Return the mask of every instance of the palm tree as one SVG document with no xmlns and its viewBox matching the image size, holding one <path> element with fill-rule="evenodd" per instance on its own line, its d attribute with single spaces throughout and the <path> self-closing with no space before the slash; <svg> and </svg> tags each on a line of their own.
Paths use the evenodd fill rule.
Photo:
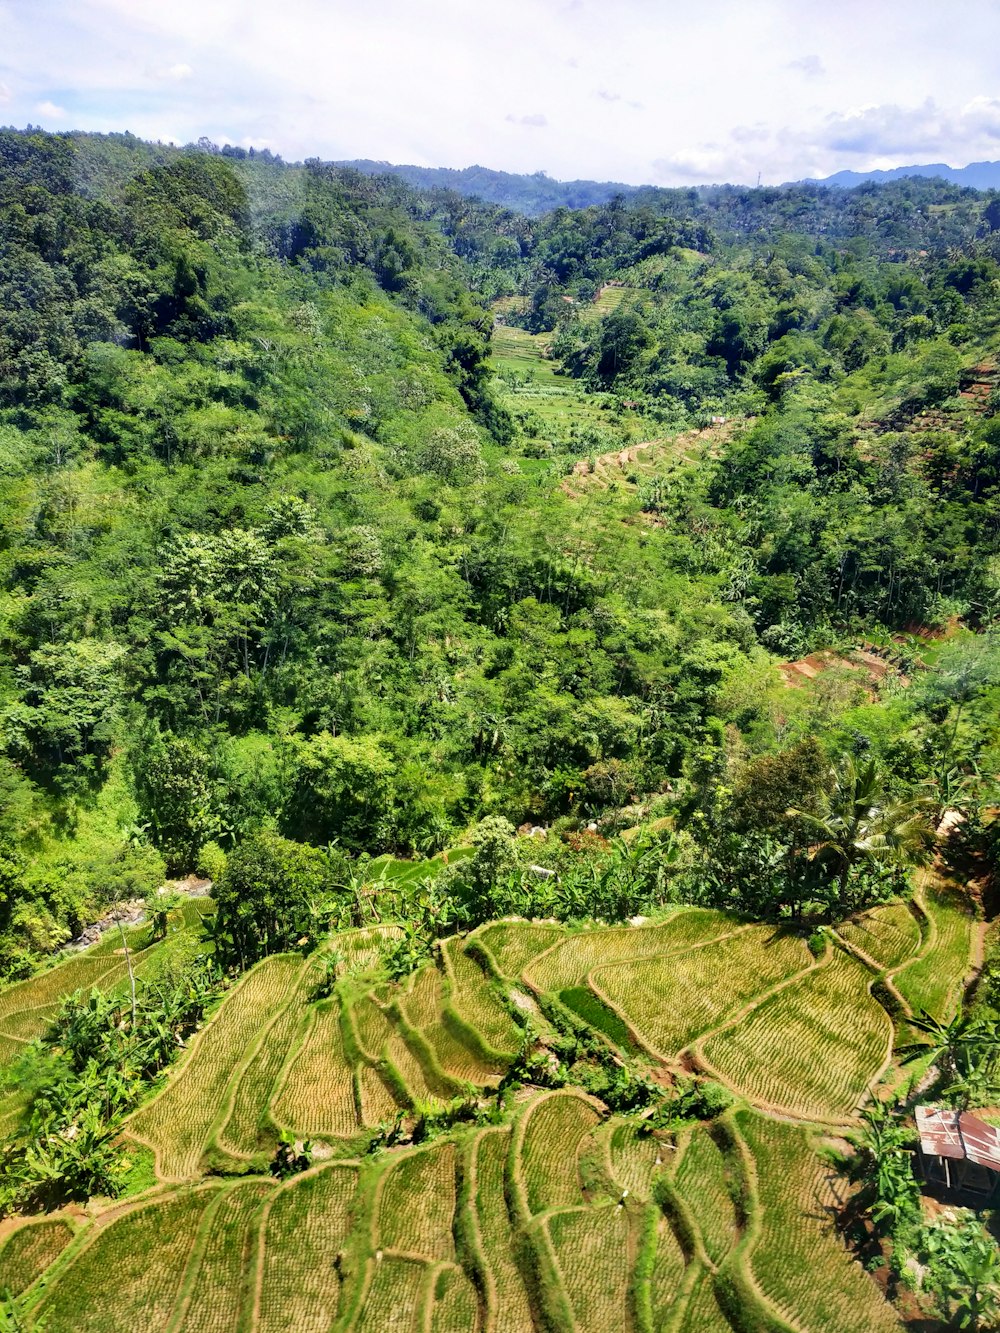
<svg viewBox="0 0 1000 1333">
<path fill-rule="evenodd" d="M 820 814 L 792 808 L 786 814 L 798 820 L 816 836 L 810 853 L 813 860 L 829 865 L 835 870 L 838 885 L 837 902 L 843 911 L 849 906 L 848 887 L 852 872 L 858 865 L 879 864 L 912 865 L 925 861 L 933 835 L 927 822 L 927 798 L 899 801 L 886 797 L 876 761 L 872 759 L 860 766 L 847 754 L 831 772 L 831 788 L 826 799 L 826 810 Z"/>
<path fill-rule="evenodd" d="M 911 1043 L 899 1049 L 905 1061 L 929 1055 L 940 1071 L 950 1081 L 944 1092 L 955 1097 L 966 1107 L 974 1100 L 982 1101 L 996 1092 L 1000 1084 L 997 1067 L 1000 1056 L 1000 1026 L 996 1021 L 967 1015 L 958 1015 L 945 1024 L 924 1012 L 910 1020 L 911 1026 L 926 1036 L 927 1040 Z"/>
</svg>

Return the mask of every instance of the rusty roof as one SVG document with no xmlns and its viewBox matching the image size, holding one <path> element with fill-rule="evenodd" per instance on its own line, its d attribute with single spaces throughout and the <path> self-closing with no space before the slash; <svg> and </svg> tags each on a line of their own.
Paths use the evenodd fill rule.
<svg viewBox="0 0 1000 1333">
<path fill-rule="evenodd" d="M 989 1125 L 966 1112 L 959 1112 L 949 1108 L 917 1107 L 916 1120 L 921 1149 L 924 1153 L 956 1160 L 967 1160 L 986 1169 L 1000 1172 L 1000 1128 Z"/>
</svg>

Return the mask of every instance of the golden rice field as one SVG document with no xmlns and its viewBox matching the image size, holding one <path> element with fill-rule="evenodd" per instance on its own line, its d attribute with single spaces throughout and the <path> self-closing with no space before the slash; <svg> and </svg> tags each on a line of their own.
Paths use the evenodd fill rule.
<svg viewBox="0 0 1000 1333">
<path fill-rule="evenodd" d="M 514 1125 L 459 1129 L 427 1145 L 390 1154 L 381 1161 L 330 1161 L 280 1184 L 264 1176 L 171 1189 L 95 1219 L 24 1221 L 0 1248 L 1 1277 L 38 1293 L 28 1307 L 31 1317 L 53 1333 L 157 1329 L 195 1333 L 316 1333 L 328 1330 L 439 1329 L 446 1333 L 522 1333 L 551 1328 L 591 1333 L 618 1330 L 735 1328 L 723 1313 L 722 1288 L 751 1291 L 757 1315 L 815 1333 L 877 1333 L 900 1326 L 871 1279 L 846 1251 L 832 1226 L 830 1185 L 807 1131 L 746 1110 L 728 1114 L 713 1135 L 696 1125 L 677 1140 L 644 1136 L 625 1118 L 602 1127 L 599 1109 L 570 1091 L 534 1094 Z M 597 1130 L 608 1133 L 611 1161 L 639 1187 L 620 1198 L 584 1187 L 577 1167 L 581 1141 Z M 650 1200 L 659 1178 L 670 1178 L 683 1210 Z M 516 1215 L 519 1191 L 531 1211 Z"/>
<path fill-rule="evenodd" d="M 824 963 L 777 991 L 743 1019 L 698 1045 L 706 1066 L 756 1105 L 813 1120 L 840 1120 L 853 1115 L 869 1086 L 888 1062 L 894 1033 L 889 1015 L 868 991 L 873 975 L 841 950 L 833 949 Z"/>
<path fill-rule="evenodd" d="M 594 991 L 617 1011 L 653 1054 L 669 1060 L 701 1033 L 724 1022 L 766 989 L 808 967 L 812 961 L 802 938 L 777 932 L 770 926 L 752 926 L 710 944 L 692 946 L 688 951 L 614 963 L 593 970 L 589 978 Z"/>
<path fill-rule="evenodd" d="M 815 1136 L 848 1126 L 891 1053 L 892 1022 L 870 987 L 887 974 L 909 1002 L 945 1010 L 962 985 L 973 945 L 973 917 L 949 891 L 924 889 L 925 924 L 904 904 L 890 904 L 844 923 L 818 959 L 798 935 L 700 910 L 680 910 L 648 925 L 573 929 L 505 920 L 444 942 L 435 959 L 399 984 L 378 979 L 377 966 L 392 929 L 344 932 L 333 943 L 343 964 L 343 984 L 334 998 L 314 999 L 316 968 L 298 955 L 277 955 L 257 965 L 232 986 L 156 1091 L 126 1122 L 125 1133 L 153 1150 L 159 1186 L 133 1201 L 20 1222 L 0 1232 L 0 1285 L 24 1294 L 27 1325 L 51 1333 L 148 1329 L 174 1333 L 353 1333 L 362 1330 L 522 1333 L 538 1330 L 721 1333 L 753 1327 L 809 1333 L 876 1333 L 901 1326 L 871 1279 L 847 1252 L 832 1224 L 832 1192 Z M 679 1057 L 713 1071 L 736 1095 L 735 1107 L 715 1123 L 656 1131 L 575 1088 L 521 1088 L 493 1123 L 458 1123 L 423 1142 L 369 1152 L 373 1132 L 467 1088 L 493 1106 L 493 1088 L 522 1045 L 526 1007 L 543 1027 L 548 1001 L 573 988 L 612 1009 L 641 1045 L 650 1070 L 676 1071 Z M 10 1033 L 58 999 L 70 979 L 104 975 L 120 961 L 107 946 L 78 956 L 0 996 Z M 317 1146 L 313 1168 L 280 1184 L 266 1173 L 280 1128 Z M 599 1041 L 615 1041 L 616 1029 L 602 1026 Z"/>
</svg>

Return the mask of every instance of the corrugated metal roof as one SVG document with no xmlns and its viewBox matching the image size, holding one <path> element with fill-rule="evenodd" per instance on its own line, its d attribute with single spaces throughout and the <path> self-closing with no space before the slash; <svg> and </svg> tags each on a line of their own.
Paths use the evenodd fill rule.
<svg viewBox="0 0 1000 1333">
<path fill-rule="evenodd" d="M 917 1107 L 916 1120 L 922 1151 L 927 1154 L 957 1160 L 967 1160 L 986 1169 L 1000 1172 L 1000 1128 L 989 1125 L 966 1112 L 958 1112 L 950 1108 Z"/>
</svg>

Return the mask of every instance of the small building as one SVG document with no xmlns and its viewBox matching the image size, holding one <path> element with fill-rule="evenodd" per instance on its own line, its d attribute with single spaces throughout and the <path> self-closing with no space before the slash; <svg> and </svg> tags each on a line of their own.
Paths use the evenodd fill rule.
<svg viewBox="0 0 1000 1333">
<path fill-rule="evenodd" d="M 919 1156 L 922 1176 L 925 1181 L 958 1192 L 969 1192 L 992 1198 L 1000 1185 L 1000 1128 L 985 1123 L 969 1113 L 947 1108 L 917 1107 L 915 1115 L 919 1139 Z"/>
</svg>

